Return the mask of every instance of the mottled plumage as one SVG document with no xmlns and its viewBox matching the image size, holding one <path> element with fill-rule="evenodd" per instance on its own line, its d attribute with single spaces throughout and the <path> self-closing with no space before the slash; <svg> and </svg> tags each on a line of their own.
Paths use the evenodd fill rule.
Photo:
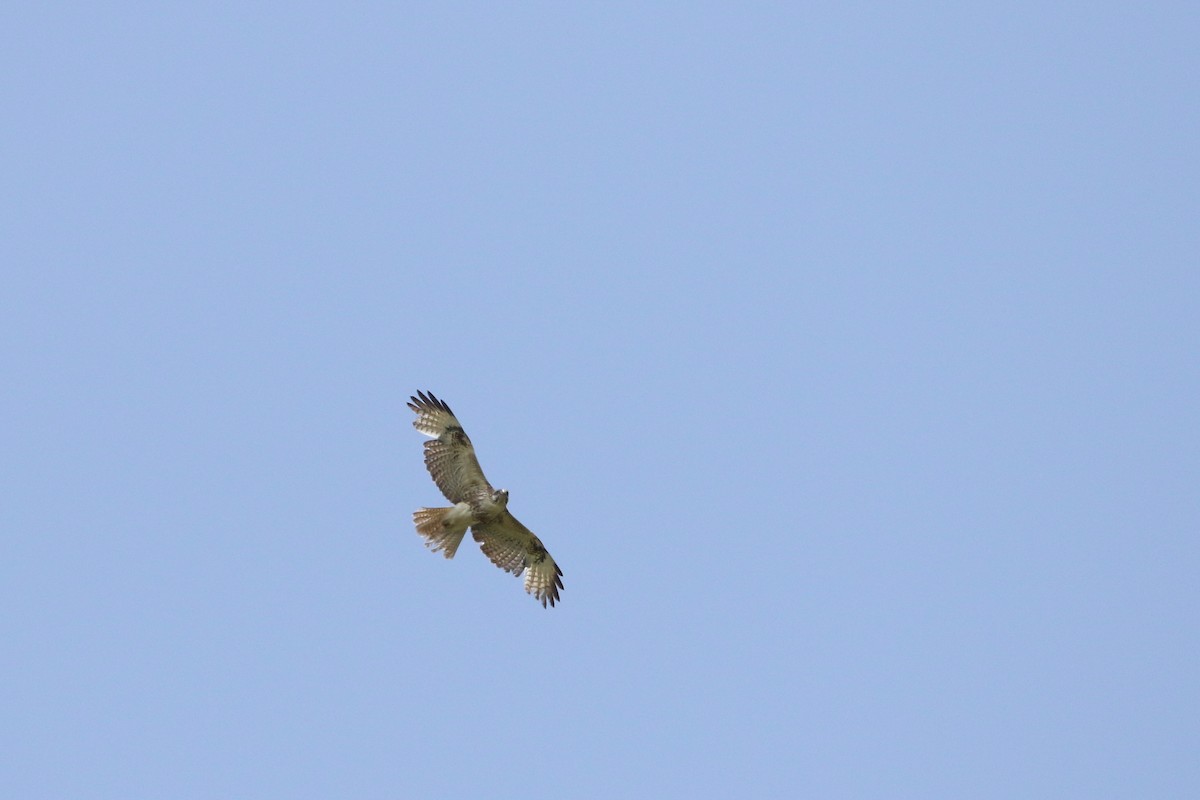
<svg viewBox="0 0 1200 800">
<path fill-rule="evenodd" d="M 425 464 L 435 483 L 453 506 L 442 508 L 421 508 L 413 514 L 416 528 L 433 552 L 442 552 L 446 558 L 453 558 L 468 528 L 486 556 L 498 567 L 519 577 L 524 572 L 524 588 L 545 606 L 554 606 L 558 599 L 562 573 L 539 539 L 507 510 L 508 490 L 495 490 L 485 478 L 469 438 L 447 404 L 430 393 L 419 392 L 407 405 L 418 415 L 412 424 L 420 432 L 434 438 L 425 443 Z"/>
</svg>

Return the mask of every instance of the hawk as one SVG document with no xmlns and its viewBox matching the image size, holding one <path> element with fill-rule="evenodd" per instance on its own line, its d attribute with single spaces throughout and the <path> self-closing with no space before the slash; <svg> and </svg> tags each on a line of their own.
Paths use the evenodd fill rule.
<svg viewBox="0 0 1200 800">
<path fill-rule="evenodd" d="M 417 416 L 412 425 L 420 432 L 434 438 L 424 443 L 425 464 L 438 488 L 454 506 L 418 509 L 413 516 L 416 528 L 433 552 L 442 552 L 447 559 L 453 558 L 468 528 L 486 556 L 498 567 L 517 576 L 524 572 L 524 588 L 546 607 L 547 602 L 552 608 L 559 599 L 563 573 L 537 537 L 507 510 L 509 491 L 494 489 L 484 476 L 470 440 L 448 405 L 430 393 L 419 392 L 407 405 Z"/>
</svg>

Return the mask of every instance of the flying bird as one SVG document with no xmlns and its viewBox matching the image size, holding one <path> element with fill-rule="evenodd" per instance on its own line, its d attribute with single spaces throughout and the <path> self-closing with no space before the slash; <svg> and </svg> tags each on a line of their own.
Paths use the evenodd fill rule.
<svg viewBox="0 0 1200 800">
<path fill-rule="evenodd" d="M 517 576 L 524 572 L 524 588 L 546 607 L 547 602 L 552 608 L 559 599 L 563 573 L 537 537 L 507 510 L 509 491 L 494 489 L 484 476 L 471 441 L 447 404 L 430 393 L 419 392 L 407 405 L 417 416 L 412 425 L 420 432 L 434 438 L 424 443 L 425 464 L 436 485 L 453 506 L 418 509 L 413 515 L 416 529 L 433 552 L 442 552 L 447 559 L 453 558 L 468 528 L 486 556 L 498 567 Z"/>
</svg>

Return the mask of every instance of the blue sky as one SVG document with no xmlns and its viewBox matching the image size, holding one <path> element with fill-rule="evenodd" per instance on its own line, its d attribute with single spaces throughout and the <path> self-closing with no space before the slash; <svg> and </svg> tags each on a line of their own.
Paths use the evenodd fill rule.
<svg viewBox="0 0 1200 800">
<path fill-rule="evenodd" d="M 0 678 L 3 794 L 23 798 L 633 797 L 1010 798 L 1192 797 L 1200 791 L 1197 605 L 1200 451 L 1198 12 L 1192 4 L 605 4 L 240 4 L 23 4 L 5 14 L 1 308 Z M 450 562 L 427 552 L 411 526 L 413 509 L 439 503 L 404 401 L 420 388 L 446 398 L 470 432 L 487 474 L 564 568 L 562 603 L 545 611 L 471 545 Z"/>
</svg>

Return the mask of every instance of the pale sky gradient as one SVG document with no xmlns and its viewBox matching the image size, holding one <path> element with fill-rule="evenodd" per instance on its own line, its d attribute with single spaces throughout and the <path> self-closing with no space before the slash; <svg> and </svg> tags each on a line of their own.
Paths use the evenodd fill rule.
<svg viewBox="0 0 1200 800">
<path fill-rule="evenodd" d="M 237 3 L 19 3 L 5 12 L 0 239 L 0 532 L 0 796 L 16 798 L 920 798 L 1187 798 L 1200 796 L 1200 255 L 1200 7 L 1193 3 L 686 3 Z M 517 517 L 539 534 L 565 571 L 561 605 L 545 611 L 469 543 L 452 562 L 428 553 L 412 529 L 411 511 L 439 503 L 404 401 L 421 388 L 450 402 Z"/>
</svg>

